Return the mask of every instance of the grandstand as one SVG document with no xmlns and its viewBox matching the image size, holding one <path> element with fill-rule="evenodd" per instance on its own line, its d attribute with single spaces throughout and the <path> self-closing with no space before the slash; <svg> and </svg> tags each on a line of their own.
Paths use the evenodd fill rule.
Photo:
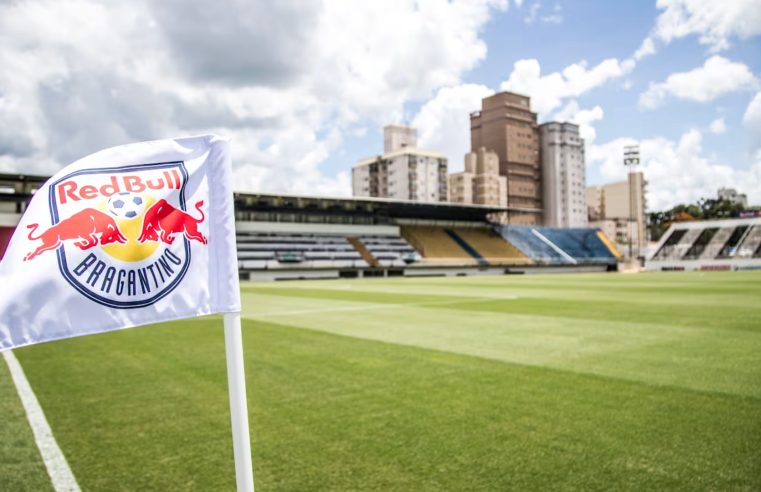
<svg viewBox="0 0 761 492">
<path fill-rule="evenodd" d="M 492 207 L 452 204 L 405 202 L 376 199 L 351 199 L 259 194 L 236 194 L 236 203 L 239 258 L 242 277 L 255 279 L 322 278 L 403 275 L 407 276 L 493 274 L 572 270 L 606 271 L 616 268 L 618 252 L 598 229 L 564 229 L 499 226 L 492 223 L 491 218 L 504 213 L 506 209 Z"/>
<path fill-rule="evenodd" d="M 614 269 L 622 255 L 600 230 L 591 228 L 560 228 L 517 226 L 506 225 L 497 228 L 506 241 L 511 243 L 537 264 L 544 265 L 603 265 L 610 269 Z"/>
<path fill-rule="evenodd" d="M 234 198 L 239 269 L 242 278 L 274 280 L 371 276 L 412 276 L 523 273 L 539 271 L 602 271 L 616 268 L 618 252 L 598 229 L 563 229 L 498 225 L 491 220 L 520 209 L 446 203 L 421 203 L 369 198 L 353 199 L 266 194 L 236 193 Z M 0 195 L 0 239 L 9 237 L 33 191 L 46 178 L 0 175 L 0 184 L 10 192 Z M 5 248 L 5 243 L 0 243 L 0 254 Z"/>
<path fill-rule="evenodd" d="M 674 223 L 665 233 L 655 248 L 653 253 L 646 263 L 646 269 L 660 271 L 761 269 L 761 218 L 742 218 L 734 219 Z"/>
</svg>

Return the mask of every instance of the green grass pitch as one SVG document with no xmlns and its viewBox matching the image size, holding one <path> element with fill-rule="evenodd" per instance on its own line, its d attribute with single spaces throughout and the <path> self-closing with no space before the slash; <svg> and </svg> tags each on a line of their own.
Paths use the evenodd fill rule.
<svg viewBox="0 0 761 492">
<path fill-rule="evenodd" d="M 729 273 L 593 274 L 259 283 L 243 283 L 244 339 L 255 479 L 258 491 L 355 490 L 761 490 L 761 272 Z M 215 316 L 33 346 L 15 351 L 83 491 L 188 490 L 233 490 L 234 478 L 221 318 Z M 51 487 L 8 372 L 0 363 L 0 491 L 46 490 Z"/>
</svg>

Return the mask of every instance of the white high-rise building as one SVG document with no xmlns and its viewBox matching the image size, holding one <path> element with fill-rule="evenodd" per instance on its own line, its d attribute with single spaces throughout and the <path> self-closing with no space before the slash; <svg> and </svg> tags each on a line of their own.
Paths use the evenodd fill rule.
<svg viewBox="0 0 761 492">
<path fill-rule="evenodd" d="M 588 223 L 587 216 L 586 191 L 585 156 L 584 141 L 580 138 L 578 125 L 570 123 L 550 122 L 539 126 L 540 144 L 541 144 L 540 155 L 542 170 L 542 184 L 545 225 L 555 227 L 586 227 Z"/>
<path fill-rule="evenodd" d="M 414 201 L 431 202 L 447 201 L 447 159 L 443 154 L 416 148 L 416 132 L 415 128 L 390 125 L 384 128 L 384 154 L 356 162 L 352 170 L 352 189 L 354 197 L 380 197 Z"/>
</svg>

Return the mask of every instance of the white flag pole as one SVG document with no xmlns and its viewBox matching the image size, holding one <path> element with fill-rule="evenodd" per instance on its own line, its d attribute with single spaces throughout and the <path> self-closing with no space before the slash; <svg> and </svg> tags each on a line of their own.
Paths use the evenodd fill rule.
<svg viewBox="0 0 761 492">
<path fill-rule="evenodd" d="M 254 486 L 247 407 L 243 352 L 242 346 L 241 317 L 239 313 L 224 313 L 224 326 L 230 406 L 231 415 L 237 492 L 254 492 Z"/>
</svg>

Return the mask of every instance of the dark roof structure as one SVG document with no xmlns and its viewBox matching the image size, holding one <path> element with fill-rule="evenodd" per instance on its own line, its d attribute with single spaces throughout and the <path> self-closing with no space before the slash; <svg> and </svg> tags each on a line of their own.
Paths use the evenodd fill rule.
<svg viewBox="0 0 761 492">
<path fill-rule="evenodd" d="M 234 193 L 234 202 L 236 217 L 240 220 L 267 220 L 261 218 L 262 214 L 276 214 L 282 222 L 291 214 L 299 217 L 295 221 L 309 221 L 311 216 L 316 223 L 328 218 L 362 219 L 364 223 L 384 224 L 393 223 L 399 220 L 429 220 L 475 222 L 485 222 L 489 220 L 489 216 L 510 211 L 539 212 L 533 209 L 479 205 L 469 205 L 439 202 L 422 202 L 402 201 L 378 198 L 327 197 L 262 193 Z M 49 177 L 14 174 L 0 174 L 0 201 L 15 202 L 21 211 L 33 194 Z M 333 223 L 341 220 L 328 220 Z"/>
<path fill-rule="evenodd" d="M 236 214 L 256 213 L 272 213 L 323 216 L 362 216 L 374 218 L 373 223 L 389 223 L 398 219 L 485 222 L 490 215 L 511 211 L 535 211 L 521 209 L 479 205 L 468 205 L 440 202 L 423 202 L 403 201 L 375 198 L 357 198 L 302 196 L 282 194 L 244 193 L 235 193 L 235 206 Z"/>
</svg>

